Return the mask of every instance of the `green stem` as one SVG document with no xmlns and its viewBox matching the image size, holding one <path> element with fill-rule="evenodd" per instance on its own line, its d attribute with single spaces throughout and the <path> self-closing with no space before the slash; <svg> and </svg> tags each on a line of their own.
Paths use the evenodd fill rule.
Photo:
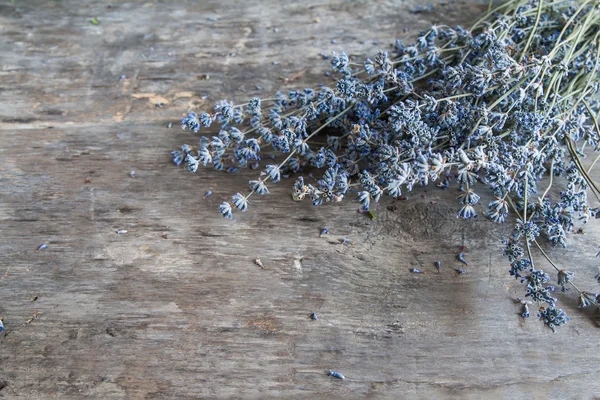
<svg viewBox="0 0 600 400">
<path fill-rule="evenodd" d="M 536 17 L 533 28 L 523 49 L 521 53 L 521 58 L 524 58 L 531 43 L 537 29 L 539 23 L 542 10 L 543 2 L 543 0 L 539 0 L 539 2 Z"/>
<path fill-rule="evenodd" d="M 556 271 L 561 271 L 561 270 L 549 257 L 544 251 L 537 241 L 538 240 L 534 240 L 534 244 L 536 245 L 538 249 L 550 264 L 554 267 Z M 573 287 L 581 294 L 583 293 L 573 282 L 569 281 L 570 285 Z"/>
</svg>

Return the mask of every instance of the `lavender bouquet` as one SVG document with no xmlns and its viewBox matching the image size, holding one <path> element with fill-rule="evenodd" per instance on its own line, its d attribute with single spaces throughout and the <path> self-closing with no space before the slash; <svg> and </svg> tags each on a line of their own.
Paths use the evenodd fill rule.
<svg viewBox="0 0 600 400">
<path fill-rule="evenodd" d="M 600 200 L 600 189 L 589 175 L 600 155 L 587 168 L 582 161 L 587 151 L 600 151 L 600 128 L 598 123 L 600 62 L 600 6 L 596 0 L 510 0 L 489 11 L 468 29 L 438 25 L 420 33 L 415 43 L 396 42 L 392 52 L 382 51 L 358 64 L 344 53 L 332 55 L 331 64 L 337 77 L 335 85 L 278 93 L 272 98 L 253 98 L 246 103 L 236 105 L 226 100 L 217 102 L 212 113 L 189 113 L 182 121 L 182 127 L 194 132 L 219 124 L 219 135 L 201 138 L 198 148 L 185 145 L 172 153 L 173 162 L 196 174 L 198 167 L 211 165 L 218 170 L 246 167 L 262 171 L 245 194 L 240 192 L 218 207 L 225 218 L 232 218 L 233 209 L 247 211 L 251 196 L 269 194 L 268 184 L 279 182 L 282 177 L 296 176 L 291 195 L 297 201 L 308 199 L 316 206 L 355 197 L 365 212 L 385 194 L 397 198 L 417 185 L 458 186 L 460 190 L 458 218 L 475 218 L 480 198 L 475 190 L 490 190 L 495 197 L 483 214 L 493 222 L 503 223 L 511 212 L 516 220 L 513 234 L 505 240 L 505 254 L 510 263 L 510 274 L 526 285 L 523 317 L 529 317 L 528 304 L 537 303 L 541 320 L 553 330 L 569 320 L 556 303 L 549 274 L 535 267 L 532 247 L 554 267 L 558 284 L 564 292 L 570 286 L 579 293 L 579 306 L 599 305 L 600 295 L 579 289 L 573 282 L 574 274 L 553 263 L 539 242 L 543 237 L 555 246 L 566 246 L 567 233 L 573 228 L 574 220 L 595 218 L 599 211 L 588 203 L 588 193 Z M 299 174 L 306 166 L 323 172 L 315 183 L 307 183 Z M 560 180 L 564 188 L 556 202 L 548 197 L 549 189 Z M 317 134 L 326 137 L 326 145 L 313 143 Z M 540 188 L 541 179 L 547 177 L 549 183 Z M 282 161 L 276 162 L 275 154 L 282 154 Z"/>
</svg>

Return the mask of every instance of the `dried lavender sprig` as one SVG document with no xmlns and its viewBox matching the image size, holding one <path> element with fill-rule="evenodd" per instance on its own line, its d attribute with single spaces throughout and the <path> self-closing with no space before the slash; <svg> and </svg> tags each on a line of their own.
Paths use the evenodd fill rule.
<svg viewBox="0 0 600 400">
<path fill-rule="evenodd" d="M 300 200 L 308 195 L 314 204 L 341 200 L 350 188 L 360 186 L 358 197 L 364 210 L 377 203 L 384 193 L 398 198 L 404 190 L 441 180 L 446 188 L 453 173 L 461 189 L 459 218 L 475 217 L 479 196 L 472 190 L 477 181 L 488 184 L 497 199 L 488 205 L 487 217 L 501 223 L 508 216 L 508 204 L 522 217 L 515 237 L 525 238 L 529 258 L 516 258 L 510 271 L 516 275 L 534 266 L 528 240 L 542 234 L 553 244 L 566 246 L 566 232 L 571 229 L 576 213 L 586 221 L 598 211 L 587 204 L 587 189 L 600 197 L 598 188 L 582 165 L 578 143 L 585 142 L 600 150 L 600 133 L 594 114 L 598 109 L 599 12 L 593 1 L 510 1 L 489 12 L 468 31 L 461 28 L 435 27 L 421 34 L 412 46 L 397 45 L 394 57 L 380 51 L 374 61 L 366 60 L 365 71 L 351 72 L 352 64 L 344 53 L 333 55 L 332 64 L 341 77 L 336 83 L 336 92 L 326 87 L 317 93 L 309 89 L 278 96 L 266 122 L 260 106 L 248 107 L 251 129 L 243 133 L 233 126 L 245 122 L 242 113 L 234 111 L 231 103 L 218 103 L 213 119 L 219 119 L 224 130 L 214 142 L 201 142 L 198 160 L 205 164 L 211 160 L 217 169 L 223 169 L 222 157 L 230 151 L 241 166 L 257 166 L 261 159 L 260 146 L 263 141 L 278 151 L 290 153 L 282 164 L 267 166 L 265 179 L 251 183 L 253 192 L 268 192 L 260 183 L 299 171 L 306 163 L 326 171 L 314 186 L 299 178 L 294 187 L 294 198 Z M 306 128 L 341 111 L 348 104 L 353 104 L 333 126 L 341 131 L 341 136 L 329 136 L 327 147 L 316 148 L 305 137 L 319 128 Z M 556 176 L 565 176 L 568 184 L 559 201 L 552 203 L 545 198 Z M 550 184 L 536 204 L 528 204 L 527 195 L 536 193 L 539 180 L 548 172 L 550 164 Z M 173 159 L 179 164 L 184 156 L 190 159 L 188 169 L 195 171 L 198 165 L 183 148 Z M 242 212 L 247 208 L 247 196 L 233 196 Z M 366 82 L 356 77 L 365 72 L 370 76 Z M 591 115 L 595 128 L 585 123 Z M 257 137 L 246 139 L 246 134 L 259 133 Z M 231 206 L 224 216 L 231 217 Z"/>
</svg>

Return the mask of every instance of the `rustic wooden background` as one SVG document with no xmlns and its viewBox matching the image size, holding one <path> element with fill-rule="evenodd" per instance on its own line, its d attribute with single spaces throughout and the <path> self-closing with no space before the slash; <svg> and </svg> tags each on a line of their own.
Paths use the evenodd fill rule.
<svg viewBox="0 0 600 400">
<path fill-rule="evenodd" d="M 597 311 L 578 312 L 574 293 L 558 296 L 573 322 L 555 334 L 534 318 L 522 320 L 516 299 L 525 288 L 507 275 L 507 261 L 500 256 L 500 240 L 509 227 L 492 226 L 488 221 L 465 222 L 455 219 L 455 191 L 418 190 L 391 212 L 388 198 L 377 206 L 375 222 L 358 213 L 356 202 L 319 208 L 290 201 L 289 181 L 272 188 L 270 197 L 252 197 L 251 210 L 229 222 L 218 215 L 217 204 L 244 187 L 254 171 L 226 174 L 204 169 L 194 176 L 170 164 L 169 151 L 186 142 L 196 145 L 198 137 L 179 129 L 177 120 L 189 109 L 204 110 L 223 96 L 240 102 L 254 95 L 267 96 L 282 85 L 313 86 L 326 80 L 327 64 L 317 54 L 345 48 L 350 54 L 367 55 L 433 23 L 466 24 L 486 7 L 476 3 L 437 4 L 433 12 L 409 13 L 416 3 L 383 0 L 281 1 L 79 1 L 0 0 L 0 314 L 7 330 L 0 335 L 0 397 L 93 399 L 326 397 L 511 399 L 592 398 L 600 392 Z M 598 224 L 591 223 L 581 235 L 572 235 L 568 250 L 552 252 L 559 263 L 569 266 L 587 289 L 596 270 Z M 469 246 L 467 274 L 455 274 L 457 248 L 463 244 Z M 341 372 L 348 378 L 343 382 L 326 376 L 330 368 Z M 420 276 L 408 273 L 410 266 L 425 270 Z M 440 275 L 432 265 L 435 260 L 443 262 Z M 252 261 L 259 256 L 265 265 L 263 271 Z M 330 234 L 320 239 L 321 227 L 328 226 Z M 310 312 L 318 313 L 318 321 L 309 320 Z M 347 236 L 353 245 L 339 244 Z M 208 189 L 214 196 L 201 199 Z M 35 252 L 43 242 L 49 248 Z"/>
</svg>

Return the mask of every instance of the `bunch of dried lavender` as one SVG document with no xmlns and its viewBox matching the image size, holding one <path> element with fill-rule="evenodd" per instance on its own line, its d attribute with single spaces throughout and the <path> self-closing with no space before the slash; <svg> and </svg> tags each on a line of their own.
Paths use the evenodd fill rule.
<svg viewBox="0 0 600 400">
<path fill-rule="evenodd" d="M 579 290 L 573 283 L 573 274 L 556 266 L 537 242 L 541 235 L 555 245 L 566 246 L 566 236 L 576 218 L 586 221 L 599 211 L 588 204 L 588 190 L 600 200 L 600 190 L 590 177 L 591 166 L 586 171 L 581 160 L 586 146 L 600 151 L 600 129 L 597 116 L 599 108 L 600 7 L 595 0 L 511 0 L 488 12 L 469 29 L 439 25 L 421 33 L 415 42 L 407 46 L 397 40 L 392 54 L 381 51 L 362 65 L 353 63 L 345 53 L 333 54 L 331 63 L 339 78 L 333 87 L 292 91 L 267 99 L 252 98 L 248 103 L 235 105 L 227 100 L 217 102 L 212 113 L 189 113 L 182 121 L 182 127 L 196 132 L 217 122 L 221 131 L 210 139 L 203 136 L 197 149 L 187 145 L 171 153 L 176 165 L 184 164 L 194 174 L 200 165 L 230 170 L 240 167 L 262 168 L 259 178 L 250 181 L 248 194 L 236 193 L 231 202 L 223 202 L 219 208 L 224 217 L 232 219 L 232 207 L 246 212 L 252 194 L 269 194 L 267 184 L 299 172 L 308 165 L 324 171 L 314 185 L 298 177 L 292 189 L 295 201 L 308 197 L 314 205 L 340 201 L 354 191 L 364 211 L 386 194 L 396 198 L 416 186 L 434 182 L 443 189 L 455 180 L 461 191 L 458 218 L 475 218 L 480 197 L 474 190 L 477 183 L 486 185 L 495 196 L 484 214 L 494 222 L 503 223 L 512 209 L 518 219 L 512 236 L 506 240 L 506 254 L 511 264 L 510 274 L 527 284 L 527 295 L 540 306 L 539 316 L 552 330 L 569 320 L 553 298 L 548 274 L 535 268 L 531 247 L 535 246 L 557 271 L 560 286 L 572 285 L 580 294 L 580 307 L 599 303 L 599 296 Z M 560 200 L 552 201 L 546 196 L 556 178 L 564 178 L 567 188 L 560 193 Z M 316 145 L 310 141 L 326 128 L 337 133 L 327 136 L 327 146 Z M 548 187 L 539 195 L 538 184 L 545 175 L 550 176 Z M 285 155 L 278 163 L 276 154 Z"/>
</svg>

